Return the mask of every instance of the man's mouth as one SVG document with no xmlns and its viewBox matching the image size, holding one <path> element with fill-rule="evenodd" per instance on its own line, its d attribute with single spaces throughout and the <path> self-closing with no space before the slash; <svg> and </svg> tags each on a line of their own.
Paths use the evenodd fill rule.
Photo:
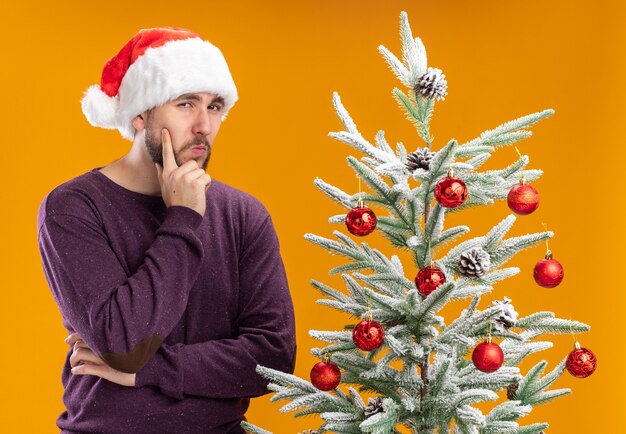
<svg viewBox="0 0 626 434">
<path fill-rule="evenodd" d="M 191 148 L 191 152 L 193 155 L 200 156 L 205 154 L 207 149 L 207 147 L 203 145 L 198 145 Z"/>
</svg>

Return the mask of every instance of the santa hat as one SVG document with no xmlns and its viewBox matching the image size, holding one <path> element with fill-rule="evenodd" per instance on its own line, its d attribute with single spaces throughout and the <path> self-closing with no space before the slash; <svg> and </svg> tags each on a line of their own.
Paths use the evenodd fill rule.
<svg viewBox="0 0 626 434">
<path fill-rule="evenodd" d="M 108 129 L 118 129 L 124 138 L 132 140 L 135 132 L 132 122 L 133 118 L 147 110 L 161 105 L 186 93 L 197 92 L 216 93 L 224 99 L 222 120 L 238 98 L 237 91 L 224 57 L 219 49 L 192 31 L 176 27 L 161 27 L 141 30 L 113 57 L 104 65 L 100 85 L 93 85 L 88 88 L 81 102 L 83 112 L 91 125 Z"/>
</svg>

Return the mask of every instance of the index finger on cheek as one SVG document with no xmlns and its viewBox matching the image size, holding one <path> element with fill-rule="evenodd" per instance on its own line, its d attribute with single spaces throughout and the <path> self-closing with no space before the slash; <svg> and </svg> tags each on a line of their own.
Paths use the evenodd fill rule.
<svg viewBox="0 0 626 434">
<path fill-rule="evenodd" d="M 171 137 L 168 130 L 164 127 L 162 130 L 162 149 L 163 169 L 170 171 L 178 167 L 175 158 L 173 149 L 173 145 L 171 141 Z"/>
</svg>

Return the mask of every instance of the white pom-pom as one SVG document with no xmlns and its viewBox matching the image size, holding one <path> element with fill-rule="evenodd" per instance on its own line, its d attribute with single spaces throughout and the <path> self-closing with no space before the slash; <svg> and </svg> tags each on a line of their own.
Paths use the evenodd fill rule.
<svg viewBox="0 0 626 434">
<path fill-rule="evenodd" d="M 91 85 L 86 91 L 81 101 L 82 111 L 91 125 L 108 129 L 116 129 L 116 118 L 119 105 L 119 101 L 117 97 L 110 97 L 103 92 L 99 85 Z"/>
</svg>

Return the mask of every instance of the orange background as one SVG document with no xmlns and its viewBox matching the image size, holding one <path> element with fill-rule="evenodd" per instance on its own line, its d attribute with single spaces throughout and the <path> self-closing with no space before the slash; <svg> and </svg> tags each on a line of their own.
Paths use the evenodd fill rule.
<svg viewBox="0 0 626 434">
<path fill-rule="evenodd" d="M 332 229 L 326 218 L 345 211 L 313 187 L 315 176 L 354 194 L 358 183 L 345 160 L 348 155 L 362 156 L 351 148 L 328 137 L 326 133 L 342 129 L 331 103 L 332 90 L 338 91 L 362 133 L 369 139 L 382 128 L 391 144 L 401 140 L 411 151 L 422 143 L 391 97 L 391 89 L 399 84 L 375 48 L 381 43 L 399 55 L 399 12 L 406 9 L 414 34 L 421 37 L 427 48 L 429 65 L 443 69 L 450 85 L 447 100 L 437 103 L 432 124 L 435 150 L 454 137 L 463 143 L 507 120 L 550 107 L 557 113 L 534 128 L 535 135 L 517 146 L 531 157 L 530 167 L 544 169 L 544 176 L 534 184 L 541 194 L 541 206 L 534 215 L 518 219 L 510 235 L 541 231 L 543 221 L 557 234 L 549 245 L 567 270 L 564 282 L 555 289 L 542 289 L 532 282 L 532 265 L 543 256 L 543 245 L 521 253 L 509 264 L 521 267 L 521 274 L 502 283 L 480 303 L 482 307 L 506 294 L 522 317 L 538 310 L 552 310 L 560 317 L 577 319 L 592 325 L 592 331 L 578 338 L 600 358 L 597 373 L 583 381 L 564 374 L 553 387 L 571 387 L 575 393 L 535 409 L 522 423 L 549 421 L 549 433 L 619 432 L 617 411 L 624 408 L 624 351 L 618 319 L 624 307 L 623 279 L 624 207 L 621 191 L 625 135 L 620 123 L 626 90 L 624 2 L 565 1 L 546 2 L 456 1 L 231 2 L 109 2 L 92 7 L 89 2 L 4 2 L 0 8 L 0 39 L 2 46 L 2 153 L 0 171 L 2 190 L 2 260 L 1 349 L 2 431 L 15 433 L 56 432 L 55 419 L 63 409 L 61 375 L 66 347 L 61 318 L 44 278 L 36 241 L 36 212 L 42 197 L 55 186 L 94 167 L 107 164 L 125 154 L 131 146 L 118 133 L 90 127 L 79 110 L 82 91 L 99 80 L 102 66 L 139 28 L 166 25 L 190 27 L 220 47 L 227 58 L 241 97 L 220 131 L 208 170 L 213 177 L 257 196 L 273 214 L 295 304 L 299 349 L 296 374 L 306 379 L 315 360 L 308 351 L 321 343 L 308 337 L 309 329 L 338 330 L 355 319 L 315 303 L 320 296 L 308 283 L 313 278 L 342 289 L 340 276 L 327 276 L 328 269 L 344 261 L 303 240 L 306 232 L 331 237 Z M 254 400 L 247 419 L 277 433 L 290 433 L 320 426 L 316 418 L 295 419 L 264 397 Z M 470 225 L 473 236 L 481 235 L 509 213 L 505 203 L 454 215 L 447 223 Z M 571 350 L 572 336 L 556 336 L 554 349 L 535 354 L 523 370 L 545 357 L 551 368 Z M 496 153 L 486 168 L 500 168 L 516 159 L 515 151 L 509 146 Z M 388 254 L 394 253 L 379 233 L 364 240 Z M 414 273 L 409 255 L 399 253 L 409 277 Z"/>
</svg>

